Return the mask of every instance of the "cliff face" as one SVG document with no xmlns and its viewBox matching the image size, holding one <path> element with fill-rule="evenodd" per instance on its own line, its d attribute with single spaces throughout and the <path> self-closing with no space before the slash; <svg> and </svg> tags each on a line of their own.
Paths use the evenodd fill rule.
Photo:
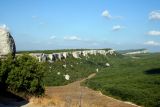
<svg viewBox="0 0 160 107">
<path fill-rule="evenodd" d="M 93 49 L 95 50 L 85 50 L 79 51 L 65 52 L 54 53 L 50 54 L 38 53 L 30 53 L 30 55 L 36 57 L 39 61 L 40 62 L 42 61 L 43 62 L 47 61 L 52 62 L 59 60 L 65 59 L 70 56 L 73 56 L 71 57 L 78 59 L 76 58 L 81 58 L 83 56 L 87 58 L 89 54 L 90 55 L 96 55 L 98 54 L 106 56 L 107 55 L 112 55 L 116 56 L 115 50 L 111 49 L 109 50 L 105 50 L 101 49 L 103 50 L 97 49 Z"/>
<path fill-rule="evenodd" d="M 6 56 L 6 55 L 10 53 L 14 55 L 15 55 L 16 49 L 15 43 L 13 38 L 9 32 L 10 31 L 8 31 L 4 29 L 0 28 L 0 57 Z"/>
</svg>

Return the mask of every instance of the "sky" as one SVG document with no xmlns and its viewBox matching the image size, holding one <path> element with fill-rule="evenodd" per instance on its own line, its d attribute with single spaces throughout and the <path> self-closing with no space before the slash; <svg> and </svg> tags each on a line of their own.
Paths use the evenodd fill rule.
<svg viewBox="0 0 160 107">
<path fill-rule="evenodd" d="M 49 50 L 56 49 L 89 48 L 112 48 L 117 50 L 128 49 L 133 49 L 146 48 L 152 51 L 160 51 L 160 0 L 1 0 L 0 13 L 0 27 L 3 28 L 8 29 L 11 33 L 15 41 L 17 50 Z"/>
</svg>

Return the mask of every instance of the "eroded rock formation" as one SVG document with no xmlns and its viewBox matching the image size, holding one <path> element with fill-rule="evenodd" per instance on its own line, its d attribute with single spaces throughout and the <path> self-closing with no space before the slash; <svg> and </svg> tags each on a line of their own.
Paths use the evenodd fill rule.
<svg viewBox="0 0 160 107">
<path fill-rule="evenodd" d="M 111 50 L 88 50 L 80 51 L 66 52 L 54 53 L 50 54 L 38 53 L 31 53 L 30 55 L 35 57 L 40 60 L 39 61 L 39 62 L 43 61 L 43 62 L 47 61 L 47 58 L 49 62 L 54 62 L 54 61 L 66 59 L 67 57 L 72 56 L 72 57 L 78 59 L 76 58 L 81 58 L 82 56 L 87 57 L 89 56 L 87 55 L 98 55 L 96 54 L 104 55 L 104 56 L 108 54 L 111 55 L 116 55 L 115 50 L 109 49 Z M 109 66 L 108 64 L 105 66 Z M 41 60 L 44 59 L 46 60 Z"/>
<path fill-rule="evenodd" d="M 13 38 L 8 30 L 1 28 L 0 29 L 0 58 L 5 56 L 9 54 L 10 53 L 13 55 L 15 55 L 16 49 L 15 43 Z"/>
</svg>

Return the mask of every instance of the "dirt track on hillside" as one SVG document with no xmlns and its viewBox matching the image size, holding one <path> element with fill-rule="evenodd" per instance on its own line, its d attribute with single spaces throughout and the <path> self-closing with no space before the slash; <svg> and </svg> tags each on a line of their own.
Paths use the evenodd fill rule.
<svg viewBox="0 0 160 107">
<path fill-rule="evenodd" d="M 104 95 L 97 91 L 95 91 L 86 87 L 82 86 L 79 84 L 87 79 L 91 78 L 96 75 L 95 73 L 93 74 L 91 74 L 88 78 L 78 81 L 72 83 L 68 85 L 62 86 L 50 87 L 46 87 L 46 92 L 45 92 L 48 97 L 47 99 L 45 98 L 41 99 L 41 101 L 34 99 L 30 102 L 33 102 L 25 106 L 26 107 L 47 107 L 45 106 L 50 107 L 138 107 L 138 106 L 131 103 L 120 101 Z"/>
</svg>

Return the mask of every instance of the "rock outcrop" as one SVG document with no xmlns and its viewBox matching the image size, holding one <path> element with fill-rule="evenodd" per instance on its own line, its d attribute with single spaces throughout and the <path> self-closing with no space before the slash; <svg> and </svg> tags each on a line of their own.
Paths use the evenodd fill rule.
<svg viewBox="0 0 160 107">
<path fill-rule="evenodd" d="M 0 58 L 5 56 L 10 53 L 13 55 L 15 55 L 16 51 L 16 48 L 14 40 L 9 31 L 5 30 L 7 29 L 0 28 Z"/>
<path fill-rule="evenodd" d="M 73 56 L 71 57 L 78 59 L 76 58 L 81 58 L 83 56 L 87 58 L 89 55 L 96 55 L 98 54 L 106 56 L 107 54 L 112 55 L 116 55 L 115 50 L 109 49 L 111 50 L 88 50 L 80 51 L 66 52 L 54 53 L 50 54 L 38 53 L 32 53 L 29 55 L 36 57 L 39 61 L 39 62 L 43 61 L 42 62 L 48 61 L 50 62 L 54 62 L 56 61 L 65 59 L 70 56 Z M 106 66 L 111 66 L 107 64 Z"/>
<path fill-rule="evenodd" d="M 79 58 L 80 52 L 78 51 L 74 51 L 76 52 L 72 52 L 72 56 L 75 58 Z"/>
</svg>

